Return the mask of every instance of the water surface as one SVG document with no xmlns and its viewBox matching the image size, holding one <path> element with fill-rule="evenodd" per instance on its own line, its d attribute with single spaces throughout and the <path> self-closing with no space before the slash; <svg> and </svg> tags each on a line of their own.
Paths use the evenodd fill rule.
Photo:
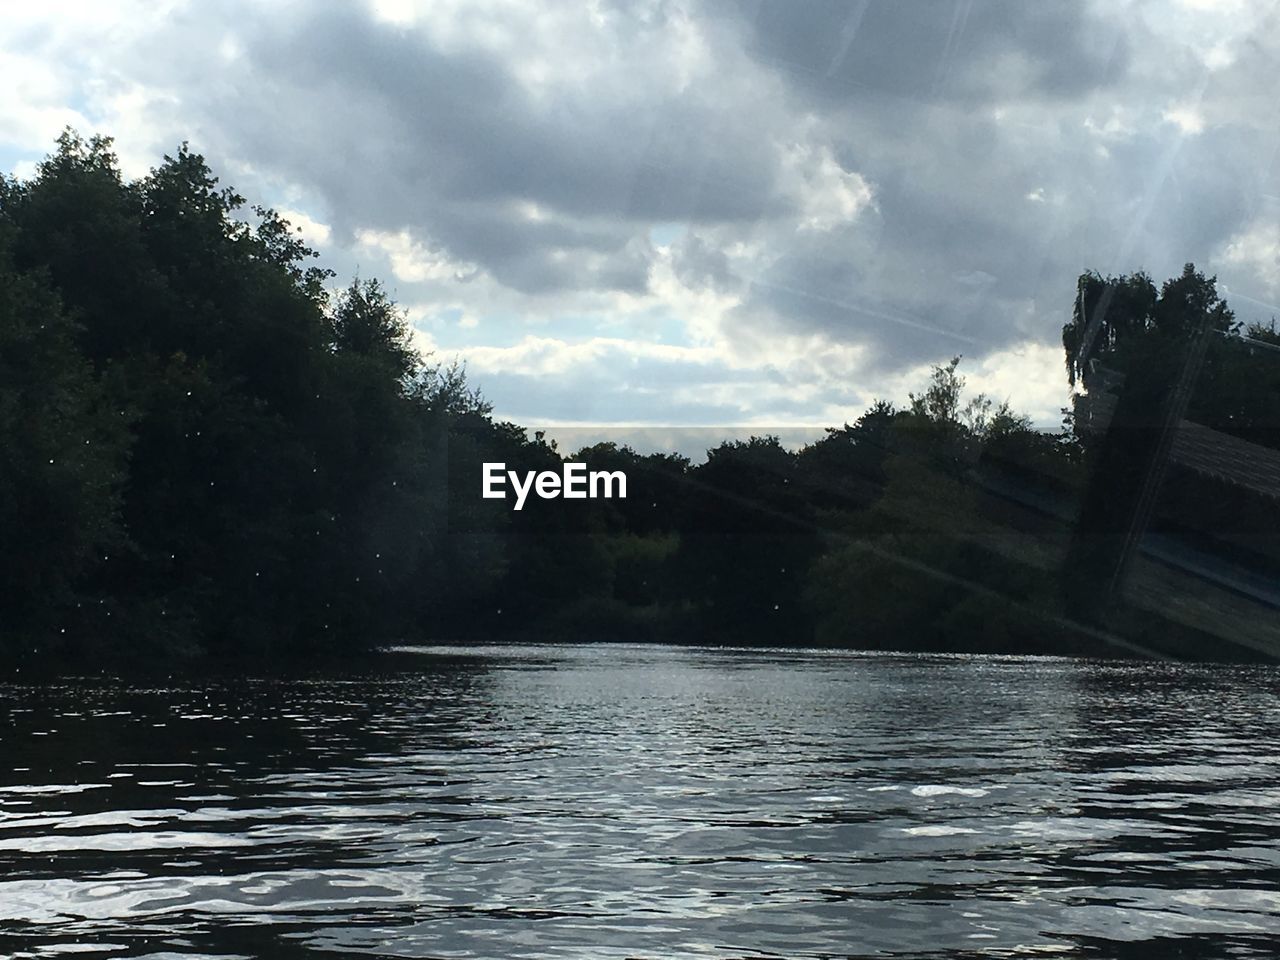
<svg viewBox="0 0 1280 960">
<path fill-rule="evenodd" d="M 790 957 L 1276 957 L 1280 933 L 1280 673 L 1276 669 L 1103 664 L 1070 660 L 588 646 L 425 648 L 363 673 L 296 680 L 203 678 L 140 684 L 105 678 L 0 687 L 0 955 L 178 958 L 374 956 L 452 958 Z"/>
</svg>

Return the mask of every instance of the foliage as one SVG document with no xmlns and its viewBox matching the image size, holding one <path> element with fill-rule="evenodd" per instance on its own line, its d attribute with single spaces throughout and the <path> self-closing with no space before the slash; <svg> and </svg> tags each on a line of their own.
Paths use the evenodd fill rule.
<svg viewBox="0 0 1280 960">
<path fill-rule="evenodd" d="M 9 238 L 0 232 L 0 449 L 0 529 L 4 529 L 7 549 L 0 551 L 0 617 L 3 621 L 40 623 L 44 630 L 60 633 L 66 625 L 49 616 L 50 607 L 68 607 L 79 600 L 76 586 L 84 571 L 119 548 L 121 536 L 119 509 L 128 439 L 126 418 L 109 403 L 88 362 L 73 348 L 78 329 L 41 277 L 13 270 Z"/>
<path fill-rule="evenodd" d="M 1083 430 L 1044 434 L 1006 404 L 967 391 L 958 356 L 938 366 L 903 408 L 883 400 L 797 452 L 771 436 L 726 440 L 699 462 L 601 442 L 569 458 L 628 476 L 627 499 L 537 504 L 519 512 L 478 494 L 482 463 L 503 461 L 510 470 L 558 470 L 566 459 L 552 440 L 497 418 L 458 364 L 431 363 L 416 350 L 407 317 L 377 281 L 357 279 L 339 290 L 285 218 L 226 189 L 187 144 L 136 182 L 122 177 L 109 139 L 65 133 L 30 181 L 0 180 L 0 524 L 8 547 L 0 558 L 0 651 L 54 653 L 90 664 L 121 656 L 350 652 L 407 637 L 550 636 L 931 648 L 1063 651 L 1074 641 L 1053 623 L 1089 616 L 1159 445 L 1157 432 L 1197 337 L 1209 336 L 1185 414 L 1216 429 L 1265 446 L 1280 447 L 1280 368 L 1274 324 L 1240 330 L 1212 280 L 1190 267 L 1158 289 L 1148 276 L 1082 275 L 1063 343 L 1072 383 L 1101 395 L 1118 374 L 1125 387 L 1111 431 L 1087 442 Z M 1172 478 L 1158 522 L 1204 541 L 1238 517 L 1254 531 L 1276 527 L 1274 503 L 1181 470 Z M 1074 509 L 1087 536 L 1061 557 L 1045 546 Z M 1239 563 L 1266 563 L 1241 528 L 1229 545 Z"/>
</svg>

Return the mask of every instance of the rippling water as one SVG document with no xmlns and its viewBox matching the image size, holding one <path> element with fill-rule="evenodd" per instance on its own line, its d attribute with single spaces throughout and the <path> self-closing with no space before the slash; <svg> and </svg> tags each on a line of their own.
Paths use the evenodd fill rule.
<svg viewBox="0 0 1280 960">
<path fill-rule="evenodd" d="M 176 680 L 152 687 L 98 678 L 0 689 L 0 954 L 18 957 L 320 957 L 341 954 L 450 958 L 579 957 L 1271 957 L 1280 955 L 1280 678 L 1275 669 L 1096 664 L 1079 661 L 609 647 L 422 649 L 375 673 L 307 680 Z"/>
</svg>

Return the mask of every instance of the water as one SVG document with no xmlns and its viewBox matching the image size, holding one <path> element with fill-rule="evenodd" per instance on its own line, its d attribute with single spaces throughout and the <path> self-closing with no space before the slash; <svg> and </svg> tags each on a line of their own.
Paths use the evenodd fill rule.
<svg viewBox="0 0 1280 960">
<path fill-rule="evenodd" d="M 1273 669 L 1100 664 L 1077 661 L 612 647 L 494 647 L 471 651 L 430 648 L 361 674 L 290 681 L 205 679 L 142 685 L 104 678 L 0 689 L 0 954 L 18 957 L 322 957 L 342 954 L 453 958 L 575 957 L 1274 957 L 1280 949 L 1280 672 Z"/>
</svg>

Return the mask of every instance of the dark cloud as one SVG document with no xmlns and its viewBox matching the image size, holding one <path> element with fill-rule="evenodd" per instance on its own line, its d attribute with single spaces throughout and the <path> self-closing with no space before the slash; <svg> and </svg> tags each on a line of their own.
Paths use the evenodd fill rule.
<svg viewBox="0 0 1280 960">
<path fill-rule="evenodd" d="M 795 329 L 824 331 L 835 339 L 870 345 L 884 371 L 915 365 L 960 344 L 980 356 L 1024 339 L 1053 341 L 1070 304 L 1074 276 L 1084 270 L 1176 272 L 1187 259 L 1207 264 L 1239 227 L 1265 176 L 1257 158 L 1275 150 L 1275 134 L 1247 123 L 1195 133 L 1181 131 L 1163 115 L 1174 99 L 1188 99 L 1194 108 L 1203 98 L 1208 69 L 1186 49 L 1159 45 L 1139 23 L 1107 19 L 1090 5 L 970 0 L 966 2 L 790 2 L 714 3 L 720 14 L 739 19 L 750 55 L 784 79 L 798 109 L 814 111 L 844 164 L 864 176 L 874 191 L 876 213 L 862 216 L 854 228 L 820 238 L 796 238 L 755 277 L 747 303 L 735 313 L 742 324 L 788 321 Z M 1121 105 L 1133 128 L 1102 136 L 1091 121 Z M 1143 43 L 1160 52 L 1137 69 L 1134 50 Z M 956 279 L 983 276 L 979 284 Z"/>
<path fill-rule="evenodd" d="M 614 76 L 608 88 L 563 86 L 542 98 L 518 75 L 519 57 L 464 46 L 446 49 L 428 33 L 377 22 L 353 4 L 330 5 L 257 18 L 246 40 L 239 84 L 194 91 L 196 104 L 224 150 L 306 183 L 324 198 L 340 236 L 359 228 L 420 230 L 459 258 L 481 264 L 500 282 L 526 293 L 578 286 L 641 290 L 648 267 L 632 239 L 649 224 L 662 221 L 751 222 L 785 212 L 789 202 L 775 191 L 777 144 L 759 136 L 752 117 L 739 110 L 728 89 L 688 90 L 677 97 L 646 89 L 646 77 Z M 611 261 L 587 266 L 586 253 Z M 596 53 L 564 49 L 563 58 Z"/>
<path fill-rule="evenodd" d="M 756 380 L 773 388 L 768 342 L 799 338 L 865 350 L 866 375 L 883 377 L 960 351 L 976 359 L 1024 341 L 1054 342 L 1081 270 L 1175 272 L 1189 259 L 1212 268 L 1228 243 L 1272 210 L 1280 185 L 1275 162 L 1276 22 L 1266 18 L 1231 48 L 1235 62 L 1209 69 L 1188 24 L 1158 32 L 1170 17 L 1143 16 L 1144 6 L 997 0 L 657 0 L 562 7 L 512 2 L 499 11 L 431 3 L 412 24 L 383 21 L 356 4 L 201 5 L 153 26 L 102 70 L 123 91 L 132 84 L 162 92 L 185 127 L 176 131 L 225 167 L 298 192 L 308 213 L 332 227 L 332 247 L 347 254 L 396 236 L 448 264 L 439 271 L 398 270 L 400 297 L 443 310 L 533 312 L 554 338 L 557 318 L 597 311 L 610 336 L 625 337 L 607 298 L 651 292 L 664 269 L 692 294 L 654 307 L 679 312 L 699 345 L 715 341 L 740 369 L 754 355 Z M 548 417 L 568 416 L 592 389 L 614 396 L 596 413 L 623 416 L 644 378 L 702 377 L 710 389 L 742 387 L 736 378 L 697 364 L 631 364 L 610 352 L 599 377 L 584 368 L 546 388 L 544 372 L 514 372 L 495 387 L 514 413 L 521 394 L 546 397 Z M 1268 301 L 1267 252 L 1245 250 L 1225 265 L 1234 288 Z M 682 396 L 669 404 L 673 419 L 732 417 L 733 403 Z M 654 226 L 677 225 L 679 237 L 664 248 L 650 240 Z M 696 312 L 738 297 L 717 321 Z"/>
<path fill-rule="evenodd" d="M 858 99 L 870 92 L 917 100 L 973 102 L 1027 94 L 1055 98 L 1074 97 L 1122 78 L 1129 62 L 1129 48 L 1124 32 L 1090 15 L 1084 3 L 1026 2 L 1022 0 L 857 0 L 742 0 L 716 4 L 723 11 L 733 11 L 750 25 L 748 48 L 761 60 L 789 73 L 798 84 L 829 97 Z"/>
</svg>

